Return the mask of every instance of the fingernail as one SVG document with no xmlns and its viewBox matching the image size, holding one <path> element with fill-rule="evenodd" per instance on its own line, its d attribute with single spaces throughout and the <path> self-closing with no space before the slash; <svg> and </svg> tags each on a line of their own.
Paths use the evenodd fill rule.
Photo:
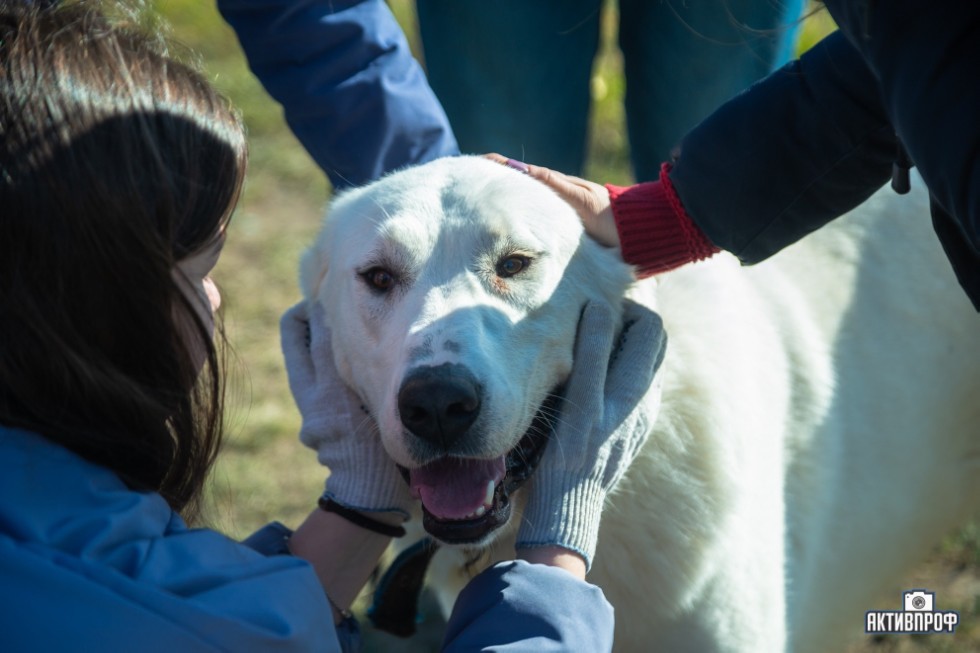
<svg viewBox="0 0 980 653">
<path fill-rule="evenodd" d="M 527 165 L 523 162 L 508 158 L 504 164 L 524 174 L 529 174 L 529 169 Z"/>
</svg>

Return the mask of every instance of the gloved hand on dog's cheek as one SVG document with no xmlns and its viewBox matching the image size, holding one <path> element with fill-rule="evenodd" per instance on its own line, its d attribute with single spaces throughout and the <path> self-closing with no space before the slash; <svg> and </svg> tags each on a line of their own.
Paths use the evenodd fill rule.
<svg viewBox="0 0 980 653">
<path fill-rule="evenodd" d="M 581 554 L 589 568 L 594 555 L 603 504 L 607 495 L 614 489 L 648 438 L 660 401 L 644 401 L 665 354 L 666 336 L 660 316 L 632 301 L 626 301 L 623 331 L 618 339 L 614 333 L 615 317 L 609 307 L 595 303 L 587 305 L 579 322 L 572 373 L 568 382 L 555 429 L 535 476 L 515 545 L 522 549 L 557 545 Z"/>
<path fill-rule="evenodd" d="M 317 451 L 319 462 L 331 470 L 323 496 L 352 509 L 365 512 L 398 512 L 407 519 L 413 500 L 394 463 L 383 448 L 376 424 L 363 407 L 359 399 L 340 378 L 335 366 L 331 346 L 331 334 L 325 322 L 324 308 L 318 303 L 302 301 L 285 312 L 280 323 L 282 345 L 290 388 L 302 418 L 300 440 L 307 446 Z"/>
</svg>

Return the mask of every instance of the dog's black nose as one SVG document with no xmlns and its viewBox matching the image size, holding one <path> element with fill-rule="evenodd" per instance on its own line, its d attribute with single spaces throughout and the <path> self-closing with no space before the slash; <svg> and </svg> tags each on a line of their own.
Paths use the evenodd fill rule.
<svg viewBox="0 0 980 653">
<path fill-rule="evenodd" d="M 468 430 L 479 414 L 481 404 L 479 386 L 474 376 L 462 365 L 446 363 L 438 366 L 417 367 L 404 380 L 398 394 L 398 406 L 402 423 L 416 436 L 443 448 L 447 449 Z"/>
</svg>

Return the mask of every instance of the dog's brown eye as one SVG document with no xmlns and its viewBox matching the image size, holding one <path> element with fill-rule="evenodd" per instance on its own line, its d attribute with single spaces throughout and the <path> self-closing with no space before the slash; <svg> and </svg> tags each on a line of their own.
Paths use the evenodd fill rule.
<svg viewBox="0 0 980 653">
<path fill-rule="evenodd" d="M 504 258 L 497 265 L 497 276 L 504 278 L 511 277 L 521 272 L 531 263 L 529 258 L 515 255 Z"/>
<path fill-rule="evenodd" d="M 395 282 L 395 276 L 388 271 L 382 268 L 373 268 L 366 271 L 361 275 L 370 288 L 379 292 L 386 292 L 394 286 Z"/>
</svg>

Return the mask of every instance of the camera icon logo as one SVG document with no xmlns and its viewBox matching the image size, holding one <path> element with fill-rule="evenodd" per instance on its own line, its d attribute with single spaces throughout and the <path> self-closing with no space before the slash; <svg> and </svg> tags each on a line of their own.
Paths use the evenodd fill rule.
<svg viewBox="0 0 980 653">
<path fill-rule="evenodd" d="M 921 590 L 913 590 L 904 593 L 904 610 L 916 612 L 930 612 L 934 611 L 934 605 L 935 593 Z"/>
<path fill-rule="evenodd" d="M 953 635 L 960 620 L 959 612 L 952 610 L 936 610 L 935 592 L 933 592 L 921 588 L 908 590 L 902 593 L 905 610 L 870 610 L 865 613 L 865 633 L 870 634 L 905 634 L 928 635 L 940 633 Z"/>
</svg>

